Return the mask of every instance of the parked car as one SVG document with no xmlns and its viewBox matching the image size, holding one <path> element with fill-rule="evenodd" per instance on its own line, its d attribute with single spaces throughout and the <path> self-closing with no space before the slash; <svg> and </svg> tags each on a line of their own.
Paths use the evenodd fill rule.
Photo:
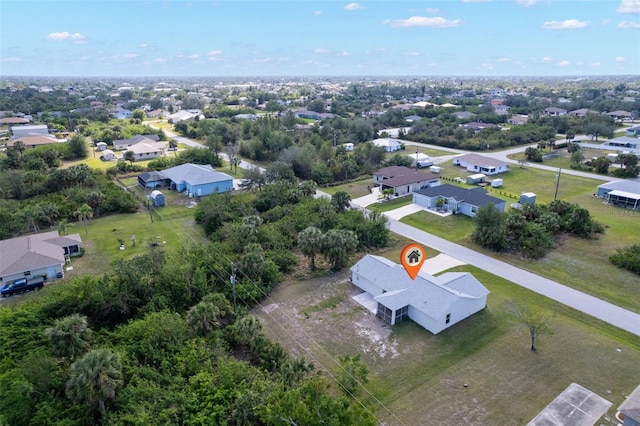
<svg viewBox="0 0 640 426">
<path fill-rule="evenodd" d="M 7 284 L 3 286 L 0 290 L 0 295 L 3 297 L 7 297 L 12 295 L 41 289 L 44 285 L 44 278 L 38 278 L 30 280 L 23 278 Z"/>
</svg>

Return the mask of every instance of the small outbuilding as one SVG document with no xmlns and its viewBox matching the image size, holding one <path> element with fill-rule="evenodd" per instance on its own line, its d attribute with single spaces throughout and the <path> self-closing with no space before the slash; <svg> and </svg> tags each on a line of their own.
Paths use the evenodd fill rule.
<svg viewBox="0 0 640 426">
<path fill-rule="evenodd" d="M 112 161 L 117 160 L 117 158 L 115 154 L 112 150 L 106 149 L 102 151 L 102 155 L 100 157 L 101 160 L 106 161 Z"/>
<path fill-rule="evenodd" d="M 522 204 L 535 204 L 536 200 L 536 194 L 531 192 L 525 192 L 520 195 L 519 203 Z"/>
<path fill-rule="evenodd" d="M 160 191 L 159 190 L 155 190 L 151 192 L 151 200 L 154 206 L 157 207 L 165 206 L 166 203 L 164 194 Z"/>
<path fill-rule="evenodd" d="M 103 142 L 98 142 L 97 141 L 96 146 L 99 152 L 100 151 L 105 151 L 107 148 L 107 143 Z"/>
<path fill-rule="evenodd" d="M 501 188 L 503 185 L 503 179 L 493 179 L 491 182 L 491 187 L 496 188 Z"/>
<path fill-rule="evenodd" d="M 485 181 L 486 176 L 483 174 L 474 174 L 466 177 L 466 184 L 475 185 L 473 184 L 478 184 Z"/>
</svg>

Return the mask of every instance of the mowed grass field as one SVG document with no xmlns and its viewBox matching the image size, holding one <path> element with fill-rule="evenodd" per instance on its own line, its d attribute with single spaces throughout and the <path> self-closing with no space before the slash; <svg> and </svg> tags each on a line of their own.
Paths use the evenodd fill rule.
<svg viewBox="0 0 640 426">
<path fill-rule="evenodd" d="M 70 276 L 88 273 L 99 275 L 110 271 L 112 260 L 128 259 L 148 251 L 151 243 L 156 243 L 168 253 L 176 253 L 187 244 L 207 241 L 201 227 L 196 224 L 194 218 L 194 200 L 173 191 L 162 191 L 167 202 L 166 206 L 153 208 L 151 214 L 146 208 L 132 214 L 121 214 L 95 218 L 89 221 L 86 231 L 81 223 L 76 222 L 66 233 L 79 233 L 84 241 L 85 253 L 82 257 L 72 259 L 73 270 Z M 139 196 L 145 197 L 144 191 L 137 185 L 137 178 L 131 178 L 121 181 Z M 125 250 L 119 250 L 119 239 L 125 242 Z M 135 247 L 131 238 L 132 234 L 135 238 Z"/>
<path fill-rule="evenodd" d="M 460 266 L 451 270 L 471 272 L 490 290 L 486 309 L 436 336 L 409 320 L 390 327 L 350 298 L 361 291 L 350 283 L 348 271 L 308 280 L 291 280 L 279 285 L 255 312 L 264 323 L 265 334 L 335 377 L 340 374 L 338 356 L 360 354 L 369 371 L 369 382 L 359 388 L 356 395 L 361 402 L 374 404 L 378 418 L 389 425 L 525 425 L 573 381 L 614 403 L 606 416 L 612 418 L 617 407 L 638 384 L 638 366 L 640 362 L 640 342 L 637 338 L 476 268 L 469 266 Z M 531 351 L 528 330 L 519 327 L 504 307 L 513 299 L 555 314 L 550 323 L 553 334 L 539 336 L 538 352 Z M 382 254 L 396 262 L 406 240 L 396 239 L 394 247 Z M 601 424 L 616 424 L 605 420 Z M 430 257 L 438 253 L 427 252 Z"/>
</svg>

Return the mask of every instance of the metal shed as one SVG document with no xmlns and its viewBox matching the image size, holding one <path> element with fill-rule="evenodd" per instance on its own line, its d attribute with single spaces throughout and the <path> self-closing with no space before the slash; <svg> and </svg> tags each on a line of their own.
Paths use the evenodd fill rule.
<svg viewBox="0 0 640 426">
<path fill-rule="evenodd" d="M 164 195 L 161 191 L 155 190 L 151 192 L 151 199 L 154 206 L 157 207 L 164 206 L 165 204 L 165 199 Z"/>
</svg>

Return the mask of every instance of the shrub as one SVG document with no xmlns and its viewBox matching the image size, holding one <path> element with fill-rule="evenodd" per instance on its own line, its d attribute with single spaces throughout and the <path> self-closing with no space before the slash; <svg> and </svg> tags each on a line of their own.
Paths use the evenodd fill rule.
<svg viewBox="0 0 640 426">
<path fill-rule="evenodd" d="M 609 261 L 618 267 L 626 269 L 636 274 L 640 275 L 640 244 L 636 244 L 622 249 L 617 249 L 616 252 L 609 257 Z"/>
</svg>

